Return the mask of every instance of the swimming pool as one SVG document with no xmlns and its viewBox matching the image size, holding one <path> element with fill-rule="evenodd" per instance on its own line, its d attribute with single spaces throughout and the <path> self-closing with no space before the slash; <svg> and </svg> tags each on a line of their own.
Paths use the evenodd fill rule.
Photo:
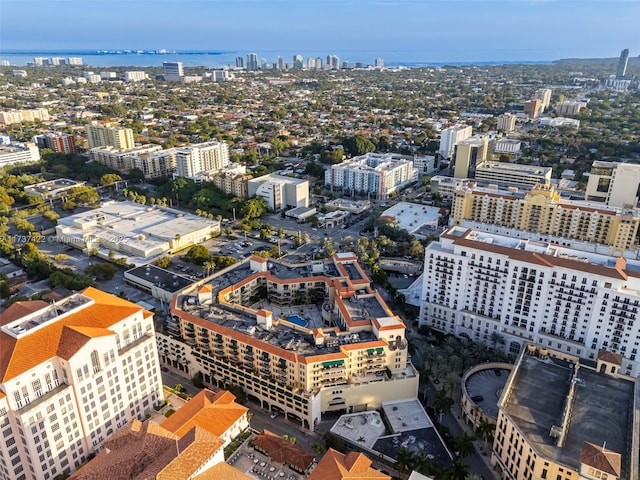
<svg viewBox="0 0 640 480">
<path fill-rule="evenodd" d="M 308 322 L 299 316 L 297 315 L 291 315 L 287 317 L 287 321 L 303 327 L 306 327 L 308 324 Z"/>
</svg>

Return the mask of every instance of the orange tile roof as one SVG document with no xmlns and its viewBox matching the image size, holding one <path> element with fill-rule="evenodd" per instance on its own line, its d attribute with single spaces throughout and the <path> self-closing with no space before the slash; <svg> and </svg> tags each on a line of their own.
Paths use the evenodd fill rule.
<svg viewBox="0 0 640 480">
<path fill-rule="evenodd" d="M 390 480 L 389 476 L 371 468 L 371 460 L 362 453 L 355 452 L 351 452 L 345 455 L 330 448 L 325 454 L 311 474 L 309 475 L 308 480 Z"/>
<path fill-rule="evenodd" d="M 66 360 L 68 360 L 80 350 L 90 339 L 104 336 L 115 335 L 116 332 L 103 328 L 79 327 L 63 325 L 56 355 Z"/>
<path fill-rule="evenodd" d="M 616 365 L 621 366 L 624 357 L 618 353 L 612 352 L 602 349 L 601 348 L 598 352 L 597 360 L 603 361 L 608 363 L 612 363 Z"/>
<path fill-rule="evenodd" d="M 200 427 L 217 436 L 221 436 L 242 417 L 248 412 L 248 408 L 235 402 L 235 396 L 226 390 L 215 393 L 207 389 L 204 389 L 160 425 L 164 428 L 180 437 L 195 426 Z"/>
<path fill-rule="evenodd" d="M 99 329 L 105 329 L 134 314 L 143 310 L 142 307 L 116 296 L 101 291 L 90 286 L 81 293 L 95 300 L 94 304 L 86 306 L 78 311 L 42 327 L 17 339 L 0 331 L 0 382 L 5 382 L 19 375 L 45 361 L 56 356 L 59 349 L 68 355 L 75 351 L 88 341 L 88 335 L 89 330 L 77 330 L 78 327 L 89 327 L 92 332 L 89 336 L 93 336 Z M 73 340 L 74 344 L 61 346 L 63 330 L 65 326 L 76 327 L 75 331 L 78 335 L 68 333 L 65 337 Z M 85 342 L 79 346 L 76 342 Z"/>
<path fill-rule="evenodd" d="M 217 451 L 223 447 L 224 441 L 217 436 L 198 427 L 195 427 L 183 437 L 179 443 L 189 444 L 180 446 L 180 454 L 154 476 L 156 480 L 166 480 L 185 479 L 189 478 Z M 181 442 L 185 437 L 189 437 L 186 442 Z"/>
<path fill-rule="evenodd" d="M 226 463 L 221 462 L 195 477 L 194 480 L 253 480 L 253 478 Z"/>
</svg>

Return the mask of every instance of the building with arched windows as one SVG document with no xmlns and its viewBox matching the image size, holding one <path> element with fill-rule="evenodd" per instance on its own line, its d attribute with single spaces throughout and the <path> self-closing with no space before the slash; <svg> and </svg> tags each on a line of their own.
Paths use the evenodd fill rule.
<svg viewBox="0 0 640 480">
<path fill-rule="evenodd" d="M 52 479 L 58 475 L 71 472 L 99 450 L 107 437 L 132 420 L 141 419 L 156 405 L 164 401 L 154 333 L 152 313 L 135 304 L 93 288 L 89 288 L 52 304 L 41 301 L 17 302 L 0 315 L 0 428 L 3 440 L 0 444 L 0 479 Z"/>
</svg>

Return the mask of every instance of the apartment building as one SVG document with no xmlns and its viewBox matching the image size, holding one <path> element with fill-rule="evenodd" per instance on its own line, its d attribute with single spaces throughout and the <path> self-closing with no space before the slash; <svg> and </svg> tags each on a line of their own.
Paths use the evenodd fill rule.
<svg viewBox="0 0 640 480">
<path fill-rule="evenodd" d="M 40 121 L 45 122 L 49 120 L 49 114 L 47 109 L 41 108 L 36 109 L 30 109 L 6 111 L 0 112 L 0 124 L 8 125 L 25 121 Z"/>
<path fill-rule="evenodd" d="M 270 174 L 247 180 L 248 197 L 259 196 L 264 198 L 267 204 L 267 208 L 271 211 L 277 212 L 292 208 L 305 207 L 309 207 L 309 184 L 308 180 L 273 174 Z"/>
<path fill-rule="evenodd" d="M 226 194 L 241 198 L 248 198 L 248 181 L 252 179 L 253 177 L 249 175 L 237 173 L 224 172 L 222 173 L 211 176 L 210 179 L 216 187 L 225 192 Z"/>
<path fill-rule="evenodd" d="M 47 148 L 59 153 L 70 154 L 76 153 L 76 146 L 74 137 L 75 136 L 63 133 L 48 133 L 34 137 L 34 139 L 38 146 L 38 148 Z"/>
<path fill-rule="evenodd" d="M 0 317 L 0 421 L 4 439 L 0 444 L 0 478 L 8 480 L 25 479 L 50 479 L 73 470 L 86 461 L 89 456 L 100 450 L 105 439 L 127 423 L 144 417 L 155 405 L 164 400 L 153 325 L 153 315 L 137 305 L 91 287 L 50 305 L 42 301 L 19 302 L 7 309 Z"/>
<path fill-rule="evenodd" d="M 161 360 L 188 375 L 201 370 L 206 383 L 222 385 L 232 384 L 241 386 L 248 395 L 266 409 L 279 412 L 307 429 L 314 429 L 324 412 L 346 412 L 378 408 L 383 402 L 416 397 L 418 378 L 408 358 L 404 324 L 389 308 L 379 294 L 371 288 L 370 281 L 352 253 L 338 253 L 328 262 L 319 261 L 294 267 L 254 255 L 216 274 L 206 281 L 187 288 L 175 296 L 171 308 L 172 321 L 168 325 L 169 336 L 157 335 Z"/>
<path fill-rule="evenodd" d="M 183 62 L 163 62 L 163 74 L 164 80 L 169 81 L 175 81 L 180 82 L 184 80 Z"/>
<path fill-rule="evenodd" d="M 141 155 L 154 153 L 162 150 L 161 145 L 152 144 L 123 149 L 112 146 L 93 147 L 90 151 L 91 159 L 123 173 L 128 173 L 134 166 L 134 159 Z"/>
<path fill-rule="evenodd" d="M 574 241 L 595 243 L 609 246 L 608 255 L 624 255 L 626 251 L 637 251 L 637 238 L 640 221 L 640 213 L 637 209 L 628 207 L 624 209 L 562 199 L 553 186 L 538 185 L 530 190 L 524 192 L 471 187 L 460 187 L 456 192 L 453 203 L 450 224 L 487 230 L 494 226 L 500 226 L 499 231 L 510 232 L 512 236 L 569 245 Z M 533 234 L 527 236 L 524 232 Z"/>
<path fill-rule="evenodd" d="M 550 185 L 551 181 L 552 167 L 541 167 L 500 162 L 491 162 L 487 161 L 477 166 L 475 170 L 475 179 L 479 182 L 487 184 L 494 184 L 512 187 L 531 188 L 538 184 L 545 185 Z"/>
<path fill-rule="evenodd" d="M 22 163 L 32 163 L 40 160 L 40 155 L 38 147 L 33 143 L 20 144 L 19 142 L 7 145 L 0 145 L 0 167 L 9 166 Z"/>
<path fill-rule="evenodd" d="M 572 101 L 566 101 L 558 102 L 555 107 L 556 112 L 559 116 L 568 115 L 577 115 L 582 108 L 586 107 L 586 102 L 580 101 L 576 101 L 570 100 Z"/>
<path fill-rule="evenodd" d="M 540 100 L 533 99 L 535 100 L 529 100 L 524 103 L 523 109 L 525 114 L 531 119 L 535 119 L 544 111 L 543 104 Z"/>
<path fill-rule="evenodd" d="M 536 91 L 534 95 L 534 99 L 541 102 L 541 109 L 540 113 L 542 113 L 549 108 L 552 93 L 552 89 L 544 88 Z"/>
<path fill-rule="evenodd" d="M 510 113 L 506 113 L 497 117 L 497 130 L 502 131 L 507 133 L 511 132 L 515 129 L 516 119 L 516 115 Z"/>
<path fill-rule="evenodd" d="M 142 71 L 126 71 L 124 74 L 124 81 L 128 83 L 131 83 L 143 81 L 148 79 L 148 75 L 146 72 Z"/>
<path fill-rule="evenodd" d="M 455 226 L 442 233 L 439 241 L 426 246 L 420 323 L 444 332 L 491 344 L 493 333 L 505 340 L 504 348 L 507 353 L 518 354 L 526 342 L 594 360 L 601 348 L 623 356 L 620 372 L 626 375 L 637 375 L 640 370 L 637 354 L 640 347 L 640 327 L 635 320 L 640 306 L 640 262 L 582 251 L 538 241 L 513 238 Z"/>
<path fill-rule="evenodd" d="M 228 145 L 224 142 L 211 141 L 189 146 L 176 148 L 176 176 L 198 180 L 208 172 L 214 172 L 223 170 L 229 163 L 229 158 Z"/>
<path fill-rule="evenodd" d="M 94 123 L 85 127 L 89 150 L 98 147 L 110 146 L 120 150 L 126 150 L 134 148 L 135 144 L 132 129 L 123 127 L 106 125 Z"/>
<path fill-rule="evenodd" d="M 530 344 L 521 353 L 502 392 L 498 405 L 498 417 L 490 461 L 503 480 L 538 479 L 582 480 L 630 480 L 639 478 L 637 451 L 639 447 L 637 427 L 640 422 L 639 389 L 635 379 L 619 375 L 620 356 L 602 350 L 595 361 L 586 361 L 577 356 Z"/>
<path fill-rule="evenodd" d="M 627 205 L 636 206 L 638 202 L 638 198 L 640 189 L 640 164 L 634 164 L 617 162 L 595 161 L 592 165 L 586 190 L 585 197 L 587 201 L 591 201 L 602 202 L 608 205 L 620 207 Z"/>
<path fill-rule="evenodd" d="M 417 179 L 417 171 L 413 165 L 413 161 L 397 154 L 389 154 L 368 153 L 368 154 L 343 161 L 339 164 L 333 165 L 325 171 L 325 184 L 330 187 L 341 189 L 346 192 L 370 193 L 377 199 L 386 200 L 390 194 Z"/>
<path fill-rule="evenodd" d="M 451 159 L 455 151 L 455 146 L 461 141 L 471 137 L 472 133 L 472 127 L 465 125 L 457 125 L 443 129 L 441 132 L 440 146 L 438 152 L 443 159 Z"/>
</svg>

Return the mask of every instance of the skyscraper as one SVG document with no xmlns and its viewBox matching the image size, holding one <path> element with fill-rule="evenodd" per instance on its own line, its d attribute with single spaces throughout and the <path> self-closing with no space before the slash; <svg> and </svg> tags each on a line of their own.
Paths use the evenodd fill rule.
<svg viewBox="0 0 640 480">
<path fill-rule="evenodd" d="M 384 62 L 383 58 L 376 58 L 375 62 L 375 66 L 376 68 L 380 68 L 384 67 Z"/>
<path fill-rule="evenodd" d="M 123 150 L 135 148 L 135 142 L 132 129 L 118 126 L 111 126 L 96 124 L 90 124 L 85 127 L 88 144 L 90 149 L 101 146 L 112 146 L 115 148 Z"/>
<path fill-rule="evenodd" d="M 279 70 L 283 70 L 284 68 L 284 61 L 282 56 L 279 56 L 278 59 L 278 68 Z"/>
<path fill-rule="evenodd" d="M 616 78 L 620 79 L 625 77 L 628 60 L 629 52 L 628 48 L 621 51 L 616 72 Z"/>
<path fill-rule="evenodd" d="M 258 58 L 257 54 L 253 53 L 249 53 L 246 57 L 246 69 L 249 70 L 258 70 Z"/>
<path fill-rule="evenodd" d="M 239 57 L 236 57 L 236 67 L 239 68 L 244 68 L 244 60 L 241 56 L 237 56 Z"/>
<path fill-rule="evenodd" d="M 182 81 L 184 77 L 183 66 L 182 62 L 163 62 L 163 76 L 166 81 Z"/>
<path fill-rule="evenodd" d="M 301 70 L 303 67 L 303 56 L 299 54 L 293 56 L 293 69 L 296 70 Z"/>
</svg>

